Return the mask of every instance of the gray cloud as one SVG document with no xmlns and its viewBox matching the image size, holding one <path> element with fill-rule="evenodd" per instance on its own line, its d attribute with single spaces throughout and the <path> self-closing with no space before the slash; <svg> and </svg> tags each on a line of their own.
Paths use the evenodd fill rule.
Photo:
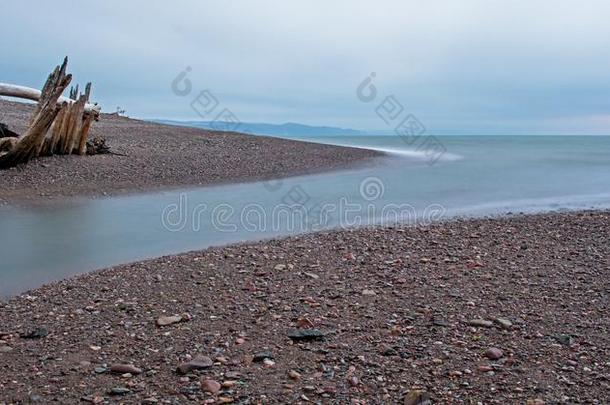
<svg viewBox="0 0 610 405">
<path fill-rule="evenodd" d="M 0 27 L 0 80 L 39 87 L 51 68 L 66 54 L 71 58 L 71 69 L 78 81 L 93 80 L 96 99 L 109 111 L 120 105 L 133 116 L 196 119 L 187 102 L 171 93 L 169 86 L 175 75 L 187 66 L 193 67 L 191 78 L 196 89 L 210 88 L 243 121 L 298 122 L 385 130 L 372 108 L 355 98 L 355 88 L 368 73 L 377 72 L 376 85 L 382 95 L 393 94 L 432 131 L 481 132 L 549 132 L 607 133 L 610 113 L 610 26 L 606 21 L 610 11 L 610 3 L 602 0 L 516 1 L 463 0 L 415 1 L 269 1 L 106 1 L 102 2 L 64 1 L 61 10 L 48 1 L 2 1 L 3 16 L 8 16 Z"/>
</svg>

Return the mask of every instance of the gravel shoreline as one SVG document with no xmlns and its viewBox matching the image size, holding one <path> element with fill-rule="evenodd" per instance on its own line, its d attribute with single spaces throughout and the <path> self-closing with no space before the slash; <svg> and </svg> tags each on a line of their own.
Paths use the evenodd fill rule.
<svg viewBox="0 0 610 405">
<path fill-rule="evenodd" d="M 372 228 L 323 232 L 282 239 L 217 248 L 129 264 L 84 275 L 44 286 L 0 305 L 0 403 L 215 403 L 425 403 L 427 397 L 434 404 L 503 404 L 610 403 L 610 211 L 597 211 L 452 221 L 428 226 Z"/>
<path fill-rule="evenodd" d="M 376 151 L 287 140 L 277 138 L 163 125 L 106 114 L 102 114 L 99 122 L 94 123 L 90 137 L 98 136 L 105 137 L 112 151 L 128 156 L 107 155 L 87 156 L 57 156 L 41 158 L 19 167 L 5 171 L 0 171 L 0 205 L 8 203 L 35 202 L 68 197 L 95 197 L 184 187 L 260 180 L 305 174 L 359 165 L 383 155 Z M 25 104 L 0 99 L 0 122 L 6 123 L 10 129 L 18 133 L 23 133 L 33 108 L 32 104 Z"/>
</svg>

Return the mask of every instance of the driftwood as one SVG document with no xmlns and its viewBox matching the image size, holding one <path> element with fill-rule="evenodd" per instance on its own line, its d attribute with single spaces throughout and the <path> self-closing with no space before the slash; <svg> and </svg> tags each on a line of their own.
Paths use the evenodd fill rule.
<svg viewBox="0 0 610 405">
<path fill-rule="evenodd" d="M 0 123 L 0 138 L 17 137 L 19 137 L 20 136 L 16 133 L 10 130 L 4 123 Z"/>
<path fill-rule="evenodd" d="M 41 91 L 39 90 L 27 87 L 4 83 L 0 83 L 0 96 L 14 97 L 34 101 L 39 101 L 41 96 Z M 101 109 L 100 105 L 87 103 L 85 107 L 85 112 L 95 112 L 100 113 Z M 75 99 L 60 96 L 57 101 L 60 104 L 67 102 L 69 103 L 73 103 Z M 75 90 L 78 91 L 78 85 Z"/>
<path fill-rule="evenodd" d="M 0 139 L 0 152 L 7 151 L 8 151 L 14 148 L 17 143 L 17 138 L 13 137 L 6 137 Z"/>
<path fill-rule="evenodd" d="M 61 66 L 57 66 L 48 79 L 42 91 L 11 85 L 0 85 L 0 95 L 4 95 L 38 100 L 38 104 L 31 118 L 25 134 L 18 138 L 14 137 L 0 138 L 0 169 L 8 168 L 28 161 L 39 156 L 58 154 L 87 154 L 87 138 L 89 130 L 93 121 L 98 119 L 100 109 L 98 105 L 88 103 L 91 92 L 91 84 L 88 83 L 84 94 L 79 95 L 77 87 L 71 90 L 70 94 L 74 99 L 65 98 L 61 96 L 71 80 L 71 75 L 66 73 L 67 57 Z"/>
<path fill-rule="evenodd" d="M 110 148 L 106 143 L 105 139 L 98 137 L 96 137 L 89 141 L 86 142 L 86 153 L 89 155 L 105 154 L 109 154 L 120 155 L 116 153 L 111 152 Z"/>
</svg>

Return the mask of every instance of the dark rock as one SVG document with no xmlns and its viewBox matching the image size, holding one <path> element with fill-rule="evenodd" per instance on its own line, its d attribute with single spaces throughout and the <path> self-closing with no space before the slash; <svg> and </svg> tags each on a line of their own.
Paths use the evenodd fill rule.
<svg viewBox="0 0 610 405">
<path fill-rule="evenodd" d="M 47 336 L 49 332 L 48 331 L 47 329 L 43 328 L 37 328 L 27 333 L 22 334 L 20 338 L 29 339 L 39 339 Z"/>
<path fill-rule="evenodd" d="M 274 359 L 274 357 L 272 353 L 270 352 L 258 352 L 260 353 L 256 353 L 253 357 L 253 362 L 262 362 L 266 359 Z"/>
<path fill-rule="evenodd" d="M 177 373 L 182 374 L 187 374 L 193 371 L 208 368 L 214 365 L 212 359 L 206 356 L 198 356 L 190 361 L 182 364 L 177 367 Z"/>
<path fill-rule="evenodd" d="M 448 322 L 445 320 L 441 318 L 435 318 L 432 320 L 432 324 L 433 326 L 446 327 L 448 326 Z"/>
<path fill-rule="evenodd" d="M 125 395 L 131 392 L 131 390 L 127 388 L 123 387 L 115 387 L 108 391 L 108 395 L 119 396 Z"/>
<path fill-rule="evenodd" d="M 566 334 L 562 334 L 555 337 L 556 341 L 563 345 L 569 346 L 573 344 L 573 340 L 572 336 Z"/>
<path fill-rule="evenodd" d="M 321 331 L 317 329 L 298 329 L 288 333 L 288 337 L 294 341 L 307 341 L 320 340 L 324 338 L 325 334 Z"/>
</svg>

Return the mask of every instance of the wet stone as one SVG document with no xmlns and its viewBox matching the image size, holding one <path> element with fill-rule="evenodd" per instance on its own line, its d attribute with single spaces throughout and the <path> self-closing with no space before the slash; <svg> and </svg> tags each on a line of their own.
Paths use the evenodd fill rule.
<svg viewBox="0 0 610 405">
<path fill-rule="evenodd" d="M 569 346 L 573 344 L 573 340 L 572 336 L 566 334 L 562 334 L 557 336 L 554 338 L 558 341 L 557 342 L 563 345 Z"/>
<path fill-rule="evenodd" d="M 317 329 L 298 329 L 288 333 L 288 337 L 294 341 L 307 341 L 320 340 L 324 338 L 325 334 L 321 331 Z"/>
<path fill-rule="evenodd" d="M 110 395 L 116 396 L 120 396 L 125 395 L 131 392 L 131 390 L 127 388 L 123 387 L 114 387 L 107 393 Z"/>
<path fill-rule="evenodd" d="M 255 354 L 253 357 L 253 362 L 262 362 L 266 359 L 274 359 L 274 357 L 272 353 L 267 351 L 263 351 L 265 352 L 260 352 Z"/>
<path fill-rule="evenodd" d="M 198 356 L 190 361 L 182 364 L 177 367 L 177 372 L 180 374 L 187 374 L 193 371 L 208 368 L 213 366 L 213 362 L 210 357 L 204 356 Z"/>
<path fill-rule="evenodd" d="M 21 338 L 28 339 L 39 339 L 47 336 L 49 332 L 48 331 L 47 329 L 43 328 L 36 328 L 34 329 L 21 335 Z"/>
</svg>

